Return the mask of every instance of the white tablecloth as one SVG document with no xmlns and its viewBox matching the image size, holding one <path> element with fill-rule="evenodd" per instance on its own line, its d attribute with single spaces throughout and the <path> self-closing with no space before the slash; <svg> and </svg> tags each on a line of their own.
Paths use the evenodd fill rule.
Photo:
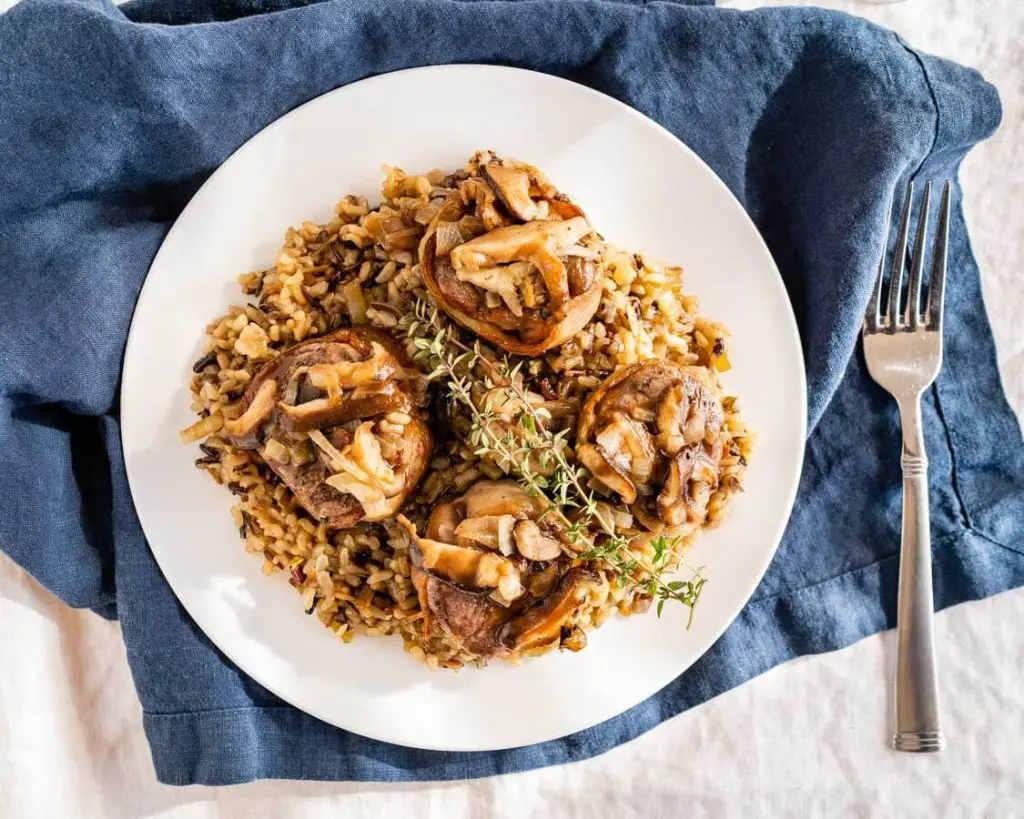
<svg viewBox="0 0 1024 819">
<path fill-rule="evenodd" d="M 0 818 L 46 816 L 83 819 L 152 816 L 199 817 L 255 816 L 434 817 L 578 817 L 643 815 L 648 817 L 853 816 L 1024 816 L 1024 591 L 1011 592 L 939 614 L 936 628 L 949 750 L 939 755 L 905 755 L 888 750 L 893 633 L 871 637 L 844 651 L 790 662 L 600 757 L 582 763 L 480 781 L 408 785 L 265 782 L 227 788 L 161 786 L 155 781 L 118 625 L 63 606 L 5 558 L 0 558 Z M 913 46 L 980 68 L 1000 89 L 1005 110 L 1002 128 L 968 158 L 963 173 L 968 215 L 999 352 L 1001 374 L 1019 418 L 1024 410 L 1024 233 L 1021 216 L 1024 188 L 1024 8 L 1023 0 L 906 0 L 902 3 L 828 0 L 817 3 L 863 15 L 899 31 Z M 755 0 L 725 2 L 736 9 L 765 5 Z"/>
</svg>

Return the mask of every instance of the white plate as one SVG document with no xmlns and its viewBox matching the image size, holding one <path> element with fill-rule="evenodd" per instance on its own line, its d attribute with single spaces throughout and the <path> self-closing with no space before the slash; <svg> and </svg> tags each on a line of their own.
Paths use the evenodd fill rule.
<svg viewBox="0 0 1024 819">
<path fill-rule="evenodd" d="M 617 715 L 663 688 L 705 652 L 739 612 L 772 558 L 794 500 L 805 438 L 805 378 L 796 325 L 781 279 L 757 231 L 725 186 L 699 158 L 661 127 L 607 96 L 561 79 L 522 70 L 479 66 L 450 66 L 394 72 L 336 90 L 293 110 L 247 142 L 207 181 L 174 224 L 152 265 L 136 309 L 126 350 L 122 392 L 122 431 L 126 464 L 135 505 L 155 557 L 176 595 L 207 636 L 240 668 L 286 701 L 327 722 L 372 738 L 423 748 L 464 751 L 513 747 L 562 737 Z M 659 259 L 684 265 L 686 291 L 698 295 L 703 315 L 725 322 L 732 330 L 727 388 L 740 396 L 745 418 L 758 434 L 756 456 L 726 524 L 702 538 L 689 557 L 710 576 L 690 631 L 683 607 L 667 605 L 663 617 L 615 618 L 588 636 L 589 646 L 579 654 L 556 652 L 514 667 L 497 662 L 484 669 L 432 673 L 403 652 L 399 639 L 361 638 L 346 646 L 301 610 L 301 599 L 280 576 L 263 577 L 259 560 L 245 553 L 230 516 L 231 496 L 193 466 L 197 448 L 179 444 L 178 431 L 193 421 L 187 384 L 208 322 L 243 298 L 235 279 L 239 272 L 268 267 L 288 225 L 330 219 L 335 201 L 348 192 L 378 200 L 383 162 L 417 172 L 436 167 L 454 169 L 482 147 L 535 164 L 578 200 L 605 237 Z M 470 105 L 437 108 L 444 99 L 473 100 Z"/>
</svg>

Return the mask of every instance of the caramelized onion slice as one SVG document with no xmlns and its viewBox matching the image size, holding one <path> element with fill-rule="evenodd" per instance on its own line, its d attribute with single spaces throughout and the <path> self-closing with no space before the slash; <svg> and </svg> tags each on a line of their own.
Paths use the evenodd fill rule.
<svg viewBox="0 0 1024 819">
<path fill-rule="evenodd" d="M 256 434 L 261 426 L 269 419 L 274 410 L 277 393 L 277 384 L 276 380 L 269 378 L 259 385 L 241 416 L 234 420 L 225 422 L 224 431 L 236 445 L 242 446 L 239 440 L 248 446 L 255 446 L 258 441 Z"/>
</svg>

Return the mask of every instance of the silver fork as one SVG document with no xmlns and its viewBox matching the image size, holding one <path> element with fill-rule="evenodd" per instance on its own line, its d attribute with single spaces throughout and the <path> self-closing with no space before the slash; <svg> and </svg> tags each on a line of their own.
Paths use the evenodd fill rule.
<svg viewBox="0 0 1024 819">
<path fill-rule="evenodd" d="M 898 403 L 902 428 L 903 507 L 898 596 L 895 707 L 895 729 L 891 746 L 899 751 L 930 752 L 943 750 L 946 741 L 940 727 L 933 625 L 933 602 L 926 451 L 922 431 L 920 396 L 935 380 L 942 363 L 943 304 L 951 203 L 951 182 L 944 185 L 925 308 L 920 308 L 931 184 L 926 182 L 920 208 L 904 310 L 900 309 L 914 190 L 912 182 L 905 197 L 893 261 L 886 310 L 882 303 L 885 252 L 880 263 L 876 285 L 868 304 L 863 331 L 863 346 L 869 373 Z"/>
</svg>

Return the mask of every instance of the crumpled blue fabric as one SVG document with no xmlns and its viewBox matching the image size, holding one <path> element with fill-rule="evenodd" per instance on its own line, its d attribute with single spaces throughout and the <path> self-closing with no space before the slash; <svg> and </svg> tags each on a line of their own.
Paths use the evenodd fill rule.
<svg viewBox="0 0 1024 819">
<path fill-rule="evenodd" d="M 812 9 L 774 9 L 745 13 L 677 2 L 362 0 L 304 3 L 293 0 L 142 0 L 122 6 L 72 0 L 25 0 L 0 20 L 0 547 L 67 603 L 120 619 L 158 777 L 162 782 L 224 784 L 266 777 L 365 780 L 433 780 L 485 776 L 582 759 L 611 748 L 791 657 L 836 649 L 894 624 L 900 488 L 896 406 L 867 376 L 858 342 L 862 311 L 886 233 L 889 193 L 911 179 L 954 178 L 964 153 L 995 129 L 1001 113 L 996 91 L 972 70 L 916 52 L 894 34 L 847 15 Z M 249 137 L 296 105 L 343 84 L 395 69 L 453 61 L 510 64 L 566 77 L 617 97 L 661 123 L 698 152 L 744 204 L 778 262 L 799 323 L 807 363 L 810 434 L 798 500 L 778 554 L 753 598 L 724 636 L 696 665 L 654 697 L 617 718 L 562 740 L 496 753 L 438 753 L 392 746 L 338 730 L 286 705 L 234 668 L 187 618 L 157 569 L 132 508 L 119 444 L 117 386 L 129 319 L 150 261 L 176 216 L 206 177 Z M 950 253 L 945 367 L 924 399 L 937 605 L 942 608 L 1024 584 L 1024 459 L 1019 428 L 1004 399 L 957 187 Z"/>
</svg>

